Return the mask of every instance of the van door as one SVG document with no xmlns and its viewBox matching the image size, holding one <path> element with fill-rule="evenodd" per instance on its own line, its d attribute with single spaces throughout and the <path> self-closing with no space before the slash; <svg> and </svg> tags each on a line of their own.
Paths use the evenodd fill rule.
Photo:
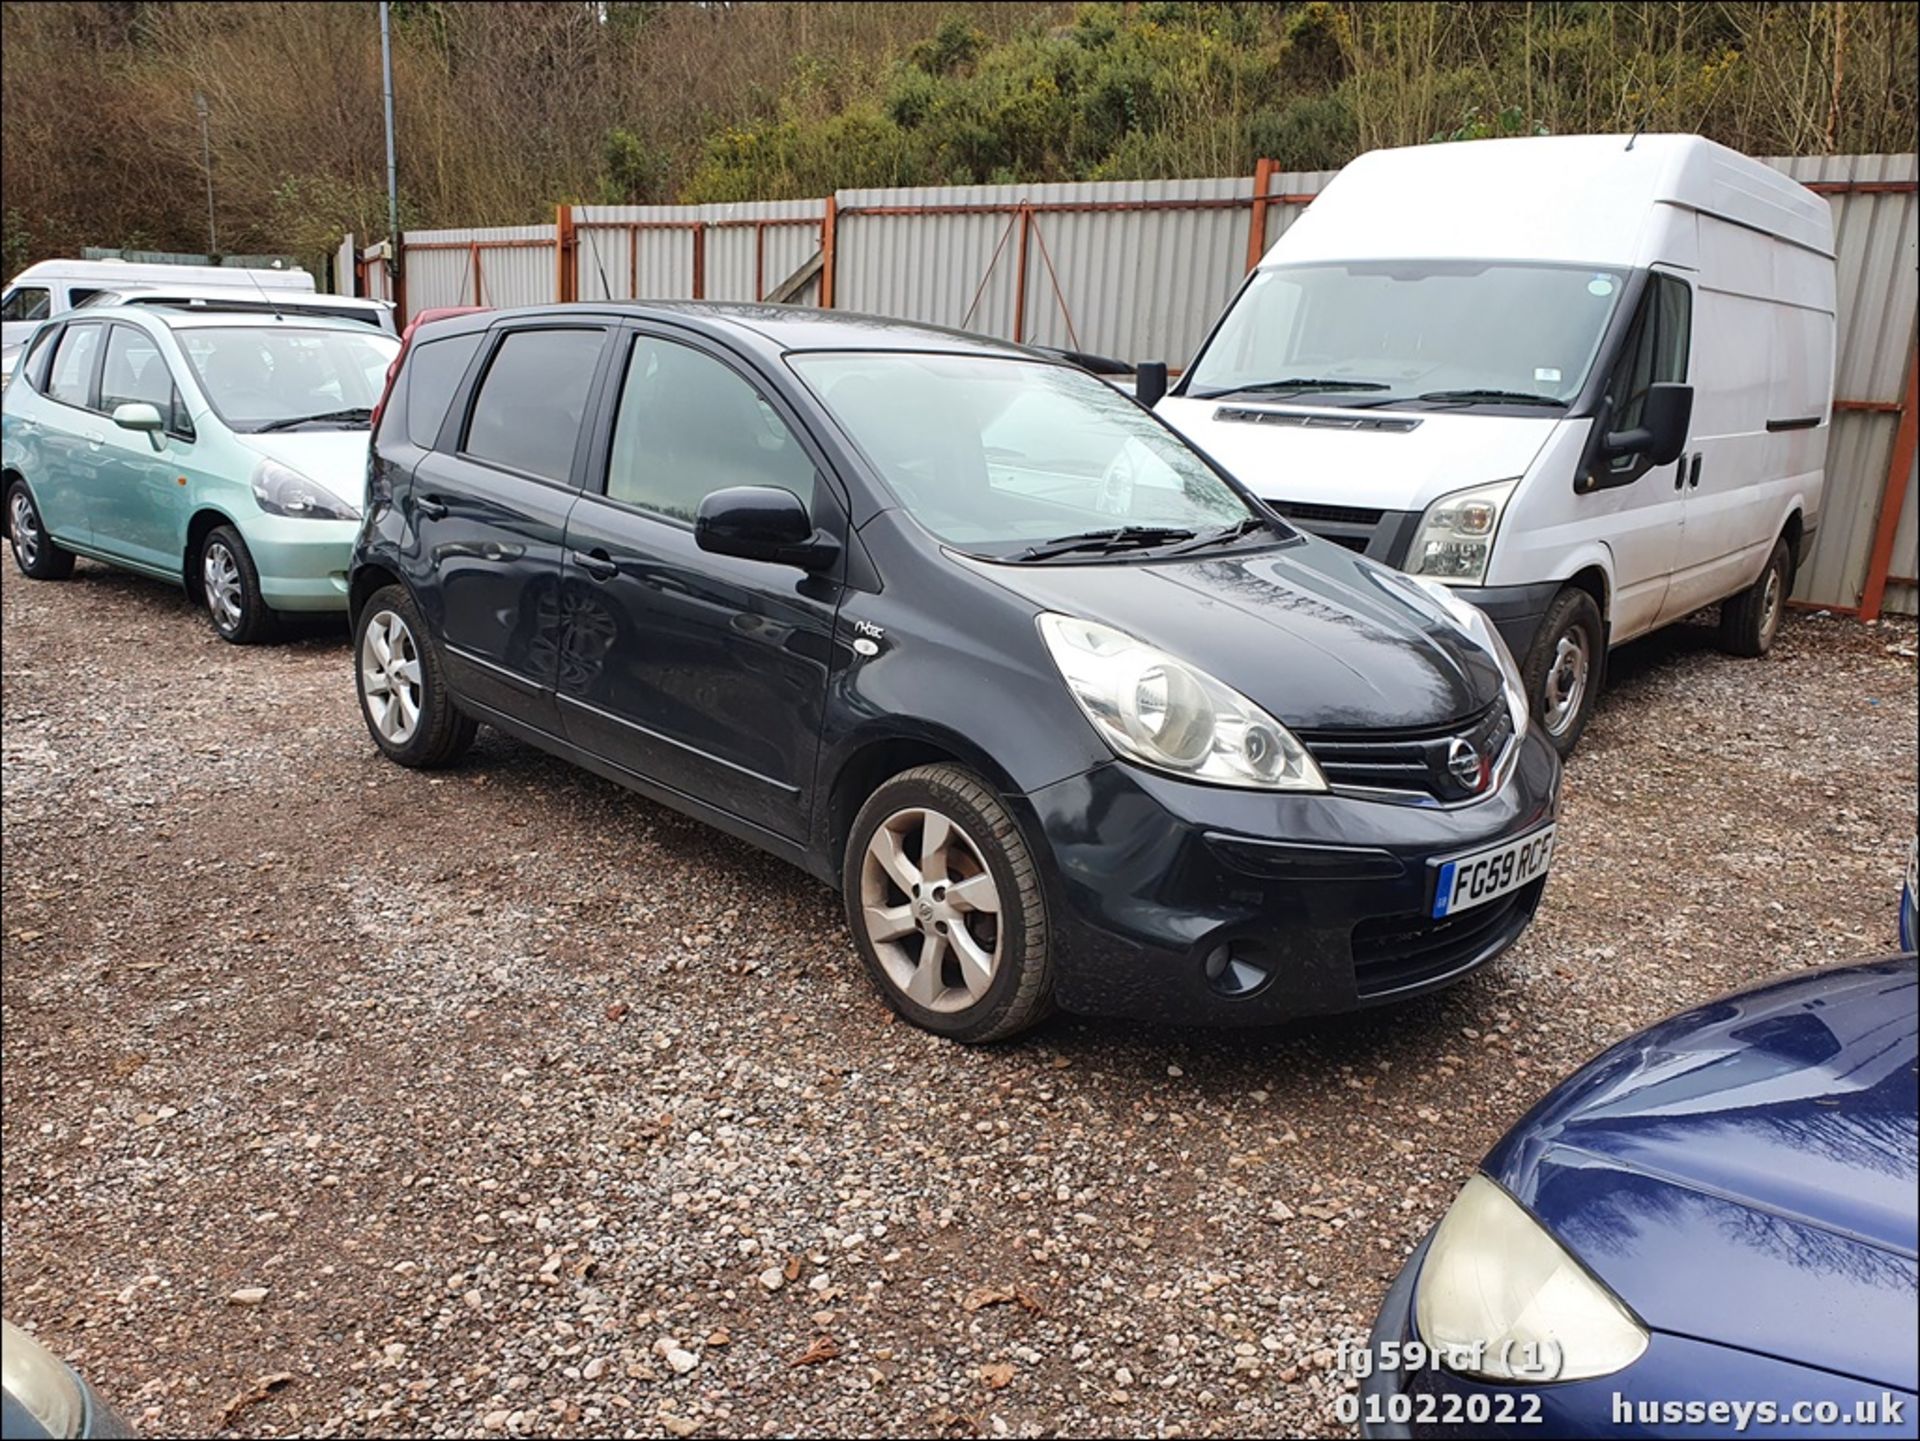
<svg viewBox="0 0 1920 1441">
<path fill-rule="evenodd" d="M 618 379 L 604 490 L 590 483 L 569 519 L 562 602 L 568 628 L 558 691 L 567 735 L 576 745 L 625 769 L 792 840 L 805 835 L 841 585 L 837 576 L 705 552 L 696 545 L 693 523 L 702 500 L 713 491 L 734 486 L 776 486 L 800 496 L 821 526 L 838 531 L 843 514 L 796 422 L 730 361 L 697 344 L 640 332 Z"/>
<path fill-rule="evenodd" d="M 50 287 L 40 283 L 21 283 L 9 288 L 0 302 L 0 343 L 8 347 L 24 343 L 38 324 L 52 314 L 52 297 Z"/>
<path fill-rule="evenodd" d="M 452 445 L 423 455 L 400 502 L 413 528 L 416 597 L 444 653 L 452 687 L 459 695 L 504 717 L 556 735 L 560 730 L 554 699 L 560 640 L 559 585 L 567 519 L 578 497 L 577 476 L 585 455 L 585 424 L 609 330 L 603 322 L 568 324 L 545 320 L 497 330 Z"/>
<path fill-rule="evenodd" d="M 1596 462 L 1596 487 L 1579 498 L 1584 519 L 1605 517 L 1597 530 L 1613 556 L 1615 571 L 1609 637 L 1614 644 L 1652 629 L 1662 616 L 1681 544 L 1685 460 L 1662 466 L 1636 452 Z M 1607 425 L 1610 433 L 1638 427 L 1651 384 L 1686 380 L 1691 296 L 1687 282 L 1675 275 L 1655 270 L 1648 277 L 1606 389 L 1612 403 Z"/>
</svg>

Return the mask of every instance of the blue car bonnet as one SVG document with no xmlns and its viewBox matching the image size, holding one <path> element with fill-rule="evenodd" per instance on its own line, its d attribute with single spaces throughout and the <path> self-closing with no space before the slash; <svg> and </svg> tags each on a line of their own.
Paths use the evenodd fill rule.
<svg viewBox="0 0 1920 1441">
<path fill-rule="evenodd" d="M 1916 1120 L 1916 961 L 1912 956 L 1795 975 L 1673 1016 L 1603 1053 L 1548 1096 L 1495 1147 L 1482 1168 L 1515 1196 L 1652 1328 L 1787 1359 L 1910 1392 L 1920 1389 L 1915 1323 L 1920 1243 L 1920 1126 Z"/>
</svg>

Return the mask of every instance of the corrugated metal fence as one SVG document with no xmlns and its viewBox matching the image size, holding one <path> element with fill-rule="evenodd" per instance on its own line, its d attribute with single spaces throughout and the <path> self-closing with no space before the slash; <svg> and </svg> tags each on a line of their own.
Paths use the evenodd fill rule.
<svg viewBox="0 0 1920 1441">
<path fill-rule="evenodd" d="M 820 199 L 703 206 L 560 206 L 553 225 L 411 232 L 402 237 L 398 302 L 406 312 L 444 304 L 507 306 L 611 298 L 773 300 L 888 315 L 1135 360 L 1187 361 L 1248 269 L 1337 172 L 1284 172 L 1262 159 L 1253 178 L 855 190 Z M 1915 316 L 1919 304 L 1915 155 L 1778 159 L 1767 162 L 1827 195 L 1835 211 L 1840 297 L 1836 399 L 1823 521 L 1814 555 L 1795 588 L 1800 600 L 1871 617 L 1884 609 L 1914 614 L 1920 570 L 1920 480 L 1915 479 Z M 383 294 L 384 266 L 364 263 L 365 293 Z"/>
</svg>

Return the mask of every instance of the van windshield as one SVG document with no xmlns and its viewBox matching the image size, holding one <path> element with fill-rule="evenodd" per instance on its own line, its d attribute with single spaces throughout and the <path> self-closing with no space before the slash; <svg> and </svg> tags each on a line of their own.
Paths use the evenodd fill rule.
<svg viewBox="0 0 1920 1441">
<path fill-rule="evenodd" d="M 851 437 L 913 518 L 940 539 L 973 554 L 1019 560 L 1114 558 L 1210 544 L 1260 544 L 1290 534 L 1258 512 L 1198 455 L 1147 412 L 1099 380 L 1068 366 L 976 355 L 899 352 L 814 352 L 789 355 L 789 362 Z"/>
<path fill-rule="evenodd" d="M 1250 281 L 1187 377 L 1181 394 L 1204 398 L 1246 393 L 1296 397 L 1317 404 L 1360 406 L 1538 405 L 1544 415 L 1565 407 L 1580 391 L 1627 282 L 1623 272 L 1603 268 L 1475 262 L 1400 260 L 1278 267 L 1261 270 Z"/>
</svg>

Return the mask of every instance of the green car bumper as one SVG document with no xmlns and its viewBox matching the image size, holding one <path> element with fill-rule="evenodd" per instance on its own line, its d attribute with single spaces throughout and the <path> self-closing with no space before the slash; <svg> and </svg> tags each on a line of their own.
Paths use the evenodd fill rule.
<svg viewBox="0 0 1920 1441">
<path fill-rule="evenodd" d="M 348 566 L 359 527 L 359 521 L 338 521 L 263 515 L 250 520 L 243 535 L 257 569 L 263 598 L 276 611 L 344 612 L 348 599 Z"/>
</svg>

